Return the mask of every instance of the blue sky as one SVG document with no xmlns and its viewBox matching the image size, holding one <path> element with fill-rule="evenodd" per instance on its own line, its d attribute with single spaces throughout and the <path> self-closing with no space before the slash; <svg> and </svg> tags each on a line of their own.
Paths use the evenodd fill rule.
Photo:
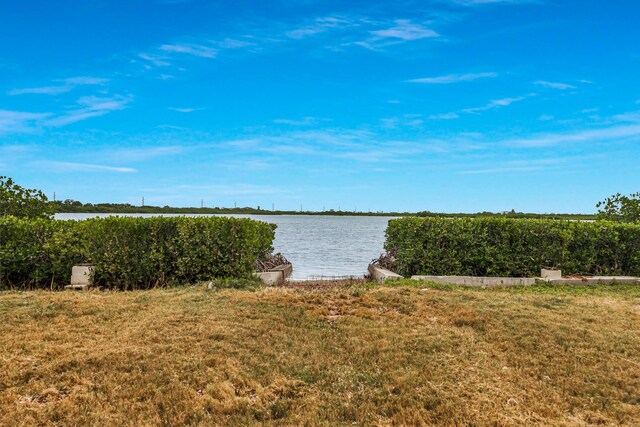
<svg viewBox="0 0 640 427">
<path fill-rule="evenodd" d="M 310 210 L 337 209 L 465 212 L 515 210 L 533 212 L 594 212 L 596 202 L 611 194 L 640 191 L 640 3 L 634 1 L 552 0 L 316 1 L 312 0 L 236 1 L 174 0 L 0 1 L 0 173 L 62 199 L 70 198 L 90 202 L 124 202 L 182 206 L 228 206 L 255 206 Z"/>
</svg>

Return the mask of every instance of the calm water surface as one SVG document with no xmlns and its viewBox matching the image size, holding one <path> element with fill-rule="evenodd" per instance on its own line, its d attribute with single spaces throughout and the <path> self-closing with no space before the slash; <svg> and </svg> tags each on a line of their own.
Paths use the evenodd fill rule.
<svg viewBox="0 0 640 427">
<path fill-rule="evenodd" d="M 293 279 L 309 279 L 321 277 L 344 276 L 361 276 L 366 273 L 367 267 L 371 260 L 378 257 L 383 250 L 384 234 L 387 224 L 391 217 L 362 217 L 287 215 L 232 215 L 236 217 L 250 218 L 276 224 L 278 226 L 274 243 L 275 251 L 281 253 L 294 264 Z M 56 214 L 57 219 L 83 219 L 93 217 L 105 217 L 111 214 Z M 141 214 L 117 214 L 121 216 L 137 216 L 141 217 L 158 216 L 180 216 L 175 215 Z M 195 217 L 202 215 L 184 215 Z"/>
</svg>

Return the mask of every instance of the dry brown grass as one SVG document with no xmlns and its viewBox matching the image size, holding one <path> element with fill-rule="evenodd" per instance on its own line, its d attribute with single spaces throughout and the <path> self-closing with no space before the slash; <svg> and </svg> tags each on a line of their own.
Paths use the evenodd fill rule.
<svg viewBox="0 0 640 427">
<path fill-rule="evenodd" d="M 602 292 L 593 295 L 549 290 L 474 290 L 454 288 L 336 287 L 325 292 L 285 289 L 207 291 L 204 287 L 130 292 L 0 292 L 0 425 L 374 425 L 640 425 L 640 291 Z"/>
</svg>

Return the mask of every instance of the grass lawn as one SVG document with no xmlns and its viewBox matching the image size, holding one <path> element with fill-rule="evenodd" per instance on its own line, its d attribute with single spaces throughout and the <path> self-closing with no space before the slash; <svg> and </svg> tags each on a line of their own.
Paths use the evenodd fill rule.
<svg viewBox="0 0 640 427">
<path fill-rule="evenodd" d="M 0 425 L 290 425 L 578 425 L 640 425 L 640 287 L 623 286 L 560 287 L 538 286 L 523 288 L 473 289 L 405 281 L 391 287 L 358 283 L 342 287 L 302 289 L 207 290 L 204 286 L 127 292 L 0 292 Z"/>
</svg>

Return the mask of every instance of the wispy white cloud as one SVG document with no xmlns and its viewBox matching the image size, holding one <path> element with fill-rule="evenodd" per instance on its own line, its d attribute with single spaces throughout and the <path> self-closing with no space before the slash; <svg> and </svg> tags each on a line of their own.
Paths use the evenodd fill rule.
<svg viewBox="0 0 640 427">
<path fill-rule="evenodd" d="M 238 150 L 250 151 L 254 153 L 258 152 L 276 154 L 301 155 L 308 155 L 316 152 L 315 147 L 303 141 L 297 140 L 288 136 L 263 136 L 260 137 L 232 140 L 222 143 L 222 146 L 229 147 Z"/>
<path fill-rule="evenodd" d="M 76 102 L 80 108 L 76 108 L 56 117 L 46 120 L 43 124 L 50 127 L 60 127 L 91 118 L 105 115 L 111 112 L 124 109 L 132 99 L 130 96 L 116 95 L 112 97 L 102 97 L 90 96 L 81 98 Z"/>
<path fill-rule="evenodd" d="M 509 172 L 528 172 L 539 171 L 545 168 L 538 166 L 520 166 L 518 167 L 503 167 L 495 168 L 481 169 L 469 170 L 460 172 L 460 174 L 466 175 L 467 174 L 487 174 Z"/>
<path fill-rule="evenodd" d="M 220 147 L 237 151 L 245 151 L 253 154 L 258 153 L 280 154 L 287 153 L 292 157 L 297 156 L 313 156 L 317 158 L 344 159 L 362 162 L 395 162 L 410 163 L 416 161 L 423 154 L 462 152 L 479 149 L 480 144 L 471 141 L 471 137 L 467 135 L 458 135 L 446 139 L 430 138 L 418 138 L 407 140 L 390 138 L 385 132 L 377 132 L 369 130 L 334 128 L 330 129 L 291 132 L 280 134 L 276 136 L 260 135 L 248 138 L 223 142 Z"/>
<path fill-rule="evenodd" d="M 102 85 L 107 83 L 110 79 L 84 76 L 82 77 L 75 77 L 58 80 L 56 81 L 64 83 L 59 85 L 46 86 L 42 87 L 22 88 L 10 90 L 7 94 L 11 95 L 35 94 L 52 95 L 57 95 L 69 92 L 79 86 L 92 85 Z"/>
<path fill-rule="evenodd" d="M 363 16 L 350 16 L 330 15 L 318 17 L 301 25 L 293 26 L 288 23 L 270 22 L 264 27 L 243 28 L 241 33 L 219 40 L 207 38 L 190 42 L 171 42 L 162 44 L 152 49 L 138 54 L 134 62 L 141 62 L 146 69 L 172 66 L 178 59 L 178 55 L 189 55 L 204 58 L 214 58 L 228 50 L 244 48 L 251 52 L 265 52 L 271 47 L 280 48 L 286 44 L 321 36 L 326 33 L 330 33 L 332 38 L 324 37 L 329 40 L 320 47 L 326 50 L 343 51 L 345 47 L 359 45 L 374 50 L 401 43 L 429 38 L 440 37 L 437 32 L 421 23 L 417 23 L 406 19 L 388 20 L 378 20 Z"/>
<path fill-rule="evenodd" d="M 217 54 L 218 50 L 212 47 L 198 44 L 164 44 L 159 47 L 159 50 L 167 52 L 177 53 L 189 55 L 206 58 L 214 58 Z"/>
<path fill-rule="evenodd" d="M 455 4 L 466 6 L 476 6 L 494 4 L 508 4 L 519 5 L 524 4 L 539 3 L 541 0 L 452 0 L 451 2 Z"/>
<path fill-rule="evenodd" d="M 82 163 L 55 161 L 41 160 L 43 161 L 36 161 L 32 162 L 32 165 L 41 168 L 56 172 L 68 173 L 69 172 L 106 172 L 129 173 L 137 172 L 135 169 L 127 167 L 119 167 Z"/>
<path fill-rule="evenodd" d="M 273 122 L 277 124 L 282 124 L 294 126 L 309 126 L 316 125 L 322 122 L 328 122 L 332 120 L 325 118 L 309 117 L 305 117 L 301 120 L 281 119 L 275 119 Z"/>
<path fill-rule="evenodd" d="M 575 89 L 576 87 L 572 85 L 564 83 L 553 82 L 545 81 L 536 81 L 535 84 L 546 88 L 556 89 L 560 90 Z"/>
<path fill-rule="evenodd" d="M 633 112 L 629 112 L 616 115 L 613 116 L 613 120 L 617 122 L 629 122 L 640 123 L 640 111 L 635 111 Z"/>
<path fill-rule="evenodd" d="M 112 97 L 102 97 L 90 96 L 82 97 L 77 100 L 75 108 L 67 110 L 66 112 L 55 114 L 51 112 L 40 113 L 0 110 L 0 133 L 26 133 L 49 127 L 62 127 L 80 121 L 95 117 L 102 116 L 111 112 L 124 109 L 133 98 L 129 96 L 116 95 Z"/>
<path fill-rule="evenodd" d="M 496 166 L 492 165 L 492 167 L 466 170 L 459 173 L 464 175 L 469 174 L 473 175 L 478 174 L 509 173 L 522 173 L 553 169 L 557 169 L 560 165 L 568 163 L 576 163 L 577 161 L 584 160 L 584 158 L 570 157 L 551 157 L 551 158 L 519 160 L 512 160 L 501 162 Z"/>
<path fill-rule="evenodd" d="M 524 100 L 531 96 L 534 96 L 534 94 L 530 94 L 526 96 L 515 97 L 511 98 L 505 98 L 493 100 L 484 106 L 464 109 L 462 111 L 466 113 L 475 113 L 483 111 L 491 110 L 496 108 L 505 107 L 517 102 Z"/>
<path fill-rule="evenodd" d="M 447 113 L 432 115 L 428 116 L 429 119 L 434 120 L 448 120 L 457 119 L 460 117 L 457 113 L 451 112 L 452 113 Z"/>
<path fill-rule="evenodd" d="M 396 25 L 388 29 L 371 31 L 371 34 L 381 39 L 399 39 L 405 41 L 420 40 L 418 39 L 438 37 L 438 33 L 431 29 L 427 28 L 420 24 L 413 23 L 409 20 L 395 20 Z"/>
<path fill-rule="evenodd" d="M 182 113 L 189 113 L 193 112 L 200 111 L 204 110 L 204 108 L 183 108 L 173 107 L 169 107 L 169 111 L 170 110 Z"/>
<path fill-rule="evenodd" d="M 404 114 L 403 116 L 397 117 L 385 118 L 381 119 L 381 123 L 384 128 L 392 129 L 401 128 L 418 128 L 424 124 L 423 115 L 421 114 Z"/>
<path fill-rule="evenodd" d="M 31 131 L 35 129 L 41 121 L 51 116 L 51 113 L 39 113 L 25 112 L 6 110 L 0 110 L 0 134 L 5 133 L 21 133 Z"/>
<path fill-rule="evenodd" d="M 256 159 L 246 158 L 239 160 L 232 160 L 224 162 L 218 164 L 217 167 L 220 167 L 235 171 L 242 170 L 266 170 L 271 168 L 275 165 L 272 159 Z"/>
<path fill-rule="evenodd" d="M 448 84 L 476 80 L 482 78 L 494 78 L 498 76 L 496 72 L 486 72 L 482 73 L 456 74 L 445 75 L 443 76 L 424 78 L 420 78 L 408 80 L 408 82 L 412 83 L 435 84 Z"/>
<path fill-rule="evenodd" d="M 118 161 L 129 162 L 138 162 L 165 156 L 173 156 L 181 154 L 188 150 L 185 146 L 174 145 L 172 146 L 148 147 L 142 148 L 120 149 L 110 150 L 100 154 L 104 158 L 117 159 Z"/>
<path fill-rule="evenodd" d="M 12 95 L 35 94 L 50 95 L 58 95 L 64 93 L 70 92 L 74 87 L 70 85 L 59 85 L 57 86 L 49 86 L 41 87 L 23 88 L 10 90 L 7 94 Z"/>
<path fill-rule="evenodd" d="M 538 135 L 534 135 L 530 137 L 510 140 L 504 142 L 506 146 L 527 147 L 546 147 L 572 143 L 582 143 L 605 142 L 616 140 L 640 140 L 640 125 L 635 124 L 633 125 L 616 125 L 606 128 L 592 129 L 561 133 L 553 133 Z"/>
<path fill-rule="evenodd" d="M 235 49 L 253 46 L 255 45 L 255 42 L 246 40 L 242 40 L 227 38 L 219 42 L 217 42 L 217 46 L 223 49 Z"/>
<path fill-rule="evenodd" d="M 251 36 L 245 36 L 238 38 L 226 38 L 219 41 L 207 39 L 195 43 L 173 42 L 161 44 L 153 49 L 137 54 L 137 58 L 132 62 L 141 62 L 144 68 L 148 70 L 163 67 L 172 67 L 177 60 L 179 56 L 191 56 L 199 58 L 209 59 L 216 58 L 221 51 L 226 50 L 231 50 L 255 46 L 257 41 Z M 165 81 L 175 76 L 165 73 L 159 77 Z"/>
<path fill-rule="evenodd" d="M 78 86 L 85 85 L 102 85 L 108 83 L 110 79 L 98 77 L 84 76 L 76 77 L 62 79 L 61 81 L 68 85 Z"/>
<path fill-rule="evenodd" d="M 350 20 L 340 17 L 328 16 L 324 17 L 316 18 L 312 24 L 297 28 L 286 32 L 285 35 L 290 38 L 299 40 L 310 36 L 314 36 L 332 29 L 355 26 L 360 25 Z"/>
<path fill-rule="evenodd" d="M 162 55 L 147 53 L 138 53 L 138 58 L 142 59 L 145 63 L 145 68 L 150 68 L 152 65 L 156 67 L 167 67 L 171 65 L 166 55 Z"/>
<path fill-rule="evenodd" d="M 410 20 L 402 19 L 394 20 L 392 26 L 382 29 L 369 30 L 370 37 L 364 40 L 354 42 L 353 44 L 375 51 L 386 47 L 403 43 L 425 39 L 436 38 L 441 37 L 436 31 L 418 23 L 415 23 Z"/>
</svg>

